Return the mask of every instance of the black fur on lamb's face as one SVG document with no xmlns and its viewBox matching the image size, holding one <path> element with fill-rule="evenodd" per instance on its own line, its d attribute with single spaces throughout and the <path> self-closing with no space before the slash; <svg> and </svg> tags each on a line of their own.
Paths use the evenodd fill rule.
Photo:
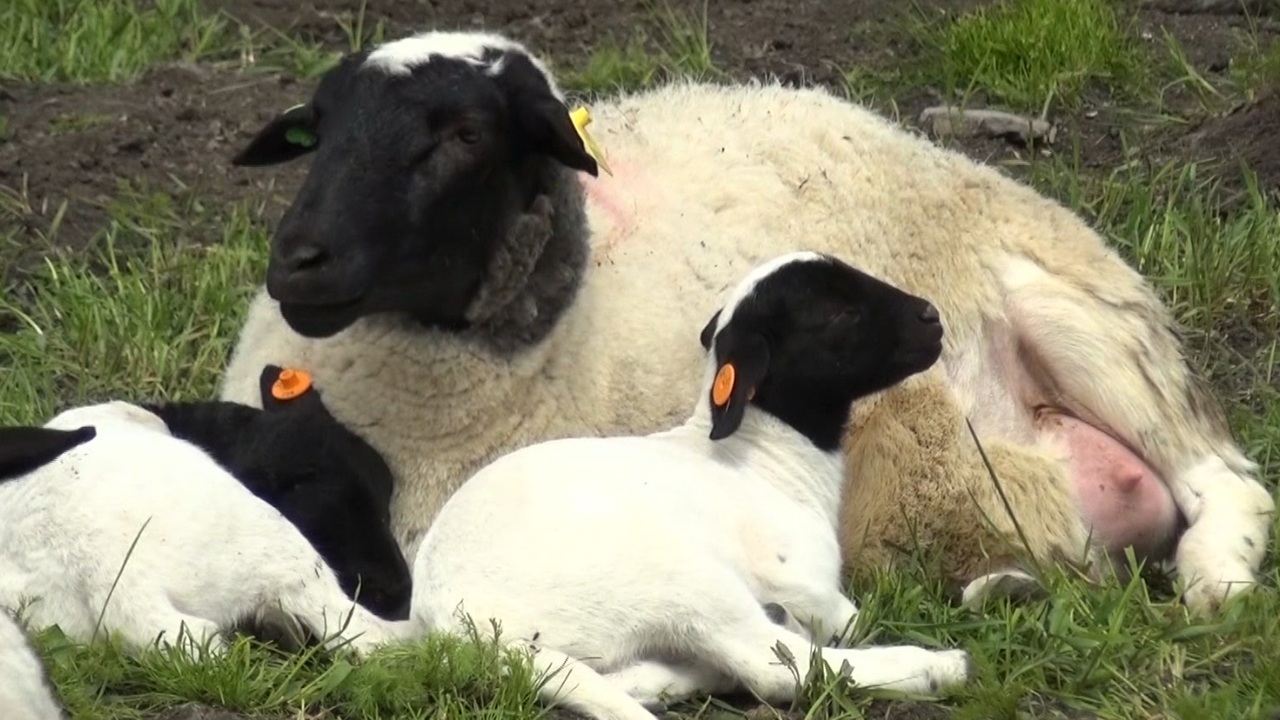
<svg viewBox="0 0 1280 720">
<path fill-rule="evenodd" d="M 712 316 L 699 337 L 704 348 L 713 349 L 717 368 L 732 364 L 734 376 L 727 403 L 717 406 L 714 387 L 711 391 L 712 439 L 727 437 L 738 429 L 748 405 L 756 406 L 792 426 L 825 451 L 837 450 L 854 400 L 885 389 L 934 365 L 942 351 L 943 325 L 933 304 L 825 254 L 800 253 L 779 258 L 761 267 L 739 287 L 741 294 Z"/>
<path fill-rule="evenodd" d="M 280 402 L 271 396 L 270 388 L 281 368 L 268 365 L 261 376 L 264 410 L 226 401 L 203 401 L 144 406 L 161 417 L 174 435 L 200 446 L 259 498 L 272 505 L 301 532 L 334 571 L 344 592 L 374 613 L 388 619 L 407 619 L 411 590 L 410 569 L 391 530 L 390 511 L 393 482 L 391 471 L 379 453 L 340 423 L 326 410 L 317 391 L 310 391 L 294 399 Z"/>
<path fill-rule="evenodd" d="M 452 329 L 467 327 L 466 310 L 478 294 L 492 255 L 524 209 L 532 203 L 539 173 L 551 162 L 596 175 L 597 168 L 572 123 L 567 106 L 555 95 L 542 70 L 522 52 L 470 34 L 430 33 L 350 55 L 323 77 L 308 104 L 285 112 L 264 126 L 232 162 L 255 167 L 284 162 L 314 151 L 310 172 L 272 238 L 266 288 L 295 332 L 312 337 L 332 336 L 362 316 L 383 312 L 404 312 L 426 325 Z"/>
</svg>

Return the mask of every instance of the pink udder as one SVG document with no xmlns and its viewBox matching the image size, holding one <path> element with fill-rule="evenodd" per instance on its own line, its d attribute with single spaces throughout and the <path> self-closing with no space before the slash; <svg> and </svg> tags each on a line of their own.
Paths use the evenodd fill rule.
<svg viewBox="0 0 1280 720">
<path fill-rule="evenodd" d="M 1147 463 L 1111 436 L 1076 418 L 1046 408 L 1036 417 L 1040 430 L 1063 440 L 1070 455 L 1069 470 L 1074 480 L 1082 516 L 1092 529 L 1093 537 L 1114 553 L 1121 552 L 1131 545 L 1139 559 L 1164 553 L 1178 523 L 1178 510 L 1166 485 Z"/>
</svg>

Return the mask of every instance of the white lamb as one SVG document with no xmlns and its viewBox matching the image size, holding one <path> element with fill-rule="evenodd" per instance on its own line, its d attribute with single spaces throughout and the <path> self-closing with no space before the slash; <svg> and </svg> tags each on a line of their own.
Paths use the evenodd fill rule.
<svg viewBox="0 0 1280 720">
<path fill-rule="evenodd" d="M 297 622 L 331 648 L 346 641 L 358 652 L 402 636 L 410 621 L 385 622 L 354 602 L 342 591 L 336 575 L 298 529 L 267 502 L 260 500 L 195 444 L 175 438 L 157 415 L 125 402 L 110 402 L 63 411 L 42 427 L 0 428 L 0 520 L 0 608 L 24 608 L 33 629 L 57 624 L 70 639 L 87 643 L 96 633 L 115 634 L 134 650 L 158 641 L 183 646 L 208 640 L 214 652 L 226 647 L 225 633 L 268 617 Z"/>
<path fill-rule="evenodd" d="M 1219 405 L 1184 360 L 1168 311 L 1141 277 L 1072 212 L 1002 174 L 929 142 L 821 89 L 679 83 L 600 103 L 590 110 L 612 174 L 601 176 L 551 75 L 524 47 L 508 38 L 476 33 L 427 32 L 352 54 L 322 78 L 312 98 L 269 122 L 234 160 L 243 166 L 279 163 L 314 152 L 310 174 L 275 232 L 265 288 L 253 302 L 220 391 L 223 398 L 254 404 L 257 369 L 269 362 L 310 370 L 336 416 L 382 452 L 397 477 L 392 523 L 409 557 L 445 501 L 484 462 L 533 442 L 566 436 L 653 432 L 688 415 L 700 357 L 683 333 L 744 270 L 802 246 L 830 253 L 937 304 L 947 330 L 940 371 L 986 448 L 1008 447 L 1068 489 L 1016 482 L 1008 497 L 1015 512 L 1058 504 L 1064 527 L 1026 527 L 1065 557 L 1082 557 L 1088 533 L 1097 522 L 1131 521 L 1142 528 L 1109 527 L 1102 537 L 1174 537 L 1183 515 L 1187 528 L 1173 547 L 1191 608 L 1204 612 L 1253 583 L 1269 538 L 1274 502 L 1230 434 Z M 1177 513 L 1122 513 L 1099 487 L 1136 485 L 1172 497 Z"/>
<path fill-rule="evenodd" d="M 32 647 L 23 630 L 8 612 L 0 610 L 0 716 L 6 720 L 62 720 L 65 716 L 49 684 L 43 663 Z"/>
<path fill-rule="evenodd" d="M 858 607 L 842 594 L 836 528 L 843 480 L 841 438 L 852 404 L 936 363 L 944 335 L 936 307 L 829 257 L 803 251 L 775 258 L 747 275 L 705 327 L 711 348 L 694 412 L 682 426 L 647 436 L 559 439 L 522 448 L 481 469 L 443 507 L 414 561 L 415 586 L 410 613 L 427 628 L 459 631 L 468 617 L 479 624 L 495 618 L 509 643 L 527 644 L 539 671 L 570 670 L 542 684 L 542 695 L 600 720 L 653 720 L 644 706 L 742 685 L 765 700 L 792 700 L 797 680 L 773 653 L 779 642 L 789 650 L 800 678 L 808 676 L 812 645 L 843 635 L 856 619 Z M 819 651 L 834 673 L 847 661 L 854 684 L 927 695 L 965 681 L 970 671 L 967 652 L 892 646 Z"/>
</svg>

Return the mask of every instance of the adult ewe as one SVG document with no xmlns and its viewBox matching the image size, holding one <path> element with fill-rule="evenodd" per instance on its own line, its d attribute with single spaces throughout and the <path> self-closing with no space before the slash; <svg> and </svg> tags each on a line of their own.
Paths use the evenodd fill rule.
<svg viewBox="0 0 1280 720">
<path fill-rule="evenodd" d="M 859 609 L 842 593 L 840 549 L 835 535 L 844 478 L 841 441 L 852 404 L 933 365 L 941 354 L 943 330 L 936 307 L 828 256 L 803 251 L 779 256 L 747 274 L 704 328 L 710 347 L 692 414 L 682 425 L 645 436 L 565 438 L 527 446 L 484 467 L 446 502 L 415 557 L 412 614 L 424 627 L 453 632 L 495 618 L 509 643 L 529 646 L 536 670 L 546 673 L 567 665 L 569 675 L 547 678 L 541 695 L 599 720 L 655 720 L 644 706 L 742 686 L 765 701 L 793 701 L 797 684 L 790 668 L 776 661 L 775 646 L 787 647 L 801 679 L 809 675 L 812 648 L 852 628 Z M 932 651 L 910 645 L 818 650 L 833 673 L 848 663 L 853 684 L 926 695 L 967 681 L 970 659 L 963 650 Z"/>
<path fill-rule="evenodd" d="M 552 76 L 523 46 L 502 36 L 429 31 L 350 55 L 323 77 L 309 101 L 272 119 L 235 158 L 240 165 L 268 165 L 315 153 L 308 177 L 274 234 L 266 286 L 253 301 L 220 390 L 225 399 L 254 403 L 257 368 L 277 362 L 311 371 L 336 416 L 383 452 L 397 478 L 392 524 L 410 555 L 442 504 L 475 470 L 496 456 L 535 441 L 574 435 L 646 433 L 687 415 L 700 356 L 684 335 L 741 273 L 768 258 L 802 247 L 827 251 L 938 305 L 948 332 L 940 368 L 961 408 L 987 446 L 1010 445 L 1084 489 L 1134 471 L 1168 488 L 1189 526 L 1175 548 L 1190 606 L 1206 612 L 1253 582 L 1267 542 L 1274 502 L 1231 437 L 1219 407 L 1185 363 L 1168 313 L 1143 280 L 1070 211 L 989 168 L 935 146 L 819 89 L 675 84 L 592 107 L 613 175 L 599 178 Z M 1071 510 L 1085 521 L 1111 514 L 1105 494 L 1073 493 Z M 1087 447 L 1087 457 L 1043 451 L 1045 438 Z M 1014 496 L 1014 511 L 1042 498 Z M 1061 415 L 1080 419 L 1078 426 L 1051 421 Z"/>
<path fill-rule="evenodd" d="M 263 631 L 279 620 L 288 635 L 307 634 L 324 639 L 326 646 L 348 641 L 359 651 L 402 636 L 409 623 L 385 621 L 349 598 L 332 568 L 298 528 L 273 505 L 249 490 L 199 445 L 173 436 L 160 416 L 128 402 L 110 402 L 65 410 L 42 427 L 0 427 L 0 458 L 6 458 L 0 477 L 0 608 L 24 606 L 33 627 L 56 625 L 78 642 L 89 641 L 98 630 L 119 634 L 128 646 L 138 648 L 156 641 L 176 642 L 184 628 L 197 643 L 208 638 L 216 649 L 225 646 L 224 633 L 248 625 Z M 313 508 L 306 522 L 324 523 L 346 533 L 335 540 L 357 547 L 379 532 L 385 535 L 391 566 L 408 570 L 383 519 L 375 515 L 360 523 L 343 518 L 364 509 L 358 502 L 349 507 L 307 496 L 329 493 L 340 499 L 358 496 L 364 480 L 347 472 L 351 465 L 309 469 L 297 443 L 273 450 L 294 453 L 297 472 L 277 476 L 283 498 L 296 494 L 292 509 Z M 408 582 L 380 574 L 387 563 L 359 567 L 349 562 L 349 569 L 368 579 L 395 581 L 387 590 L 406 595 L 394 604 L 407 606 Z M 186 422 L 184 430 L 207 436 L 220 422 L 198 430 Z"/>
</svg>

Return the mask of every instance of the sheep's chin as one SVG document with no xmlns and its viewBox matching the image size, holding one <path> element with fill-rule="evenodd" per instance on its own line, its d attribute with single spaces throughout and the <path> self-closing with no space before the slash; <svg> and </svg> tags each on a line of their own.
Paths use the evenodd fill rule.
<svg viewBox="0 0 1280 720">
<path fill-rule="evenodd" d="M 333 336 L 346 329 L 363 315 L 362 300 L 352 302 L 330 305 L 306 305 L 287 303 L 280 303 L 280 313 L 287 325 L 295 332 L 307 338 L 325 338 Z"/>
</svg>

